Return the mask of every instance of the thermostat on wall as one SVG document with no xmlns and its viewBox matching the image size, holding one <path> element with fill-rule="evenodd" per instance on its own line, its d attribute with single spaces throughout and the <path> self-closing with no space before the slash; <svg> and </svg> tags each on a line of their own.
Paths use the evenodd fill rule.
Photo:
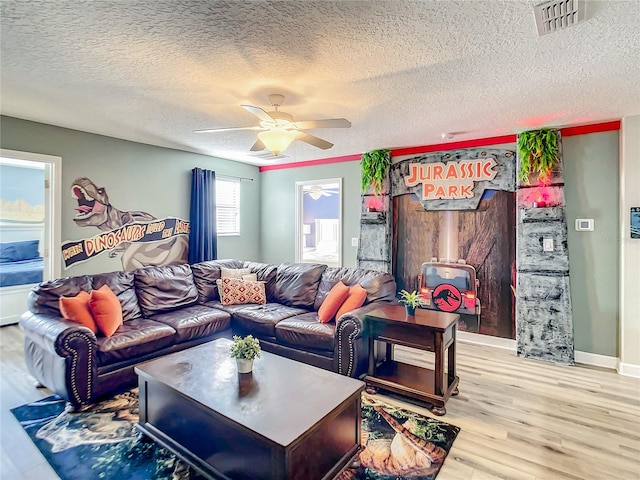
<svg viewBox="0 0 640 480">
<path fill-rule="evenodd" d="M 592 219 L 576 219 L 575 222 L 575 230 L 578 231 L 593 231 L 594 229 L 594 220 Z"/>
</svg>

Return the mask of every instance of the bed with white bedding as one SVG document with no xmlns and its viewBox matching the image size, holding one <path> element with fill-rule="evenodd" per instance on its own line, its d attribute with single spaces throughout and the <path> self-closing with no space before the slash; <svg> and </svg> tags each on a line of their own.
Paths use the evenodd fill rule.
<svg viewBox="0 0 640 480">
<path fill-rule="evenodd" d="M 0 225 L 1 240 L 0 245 L 0 325 L 5 325 L 17 322 L 22 314 L 27 310 L 27 300 L 28 294 L 32 287 L 43 280 L 44 263 L 40 253 L 40 241 L 43 229 L 42 224 L 24 223 L 16 223 Z"/>
</svg>

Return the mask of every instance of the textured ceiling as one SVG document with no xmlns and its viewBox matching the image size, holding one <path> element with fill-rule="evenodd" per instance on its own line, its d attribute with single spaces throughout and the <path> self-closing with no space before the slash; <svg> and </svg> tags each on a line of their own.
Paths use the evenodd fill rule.
<svg viewBox="0 0 640 480">
<path fill-rule="evenodd" d="M 537 36 L 532 9 L 539 0 L 405 1 L 349 1 L 51 0 L 1 0 L 1 110 L 2 114 L 120 138 L 259 164 L 291 162 L 362 153 L 377 148 L 394 148 L 442 143 L 442 132 L 458 132 L 452 141 L 514 133 L 536 127 L 595 123 L 640 113 L 640 1 L 586 2 L 586 22 L 541 37 Z M 350 129 L 315 129 L 308 132 L 336 144 L 327 152 L 297 141 L 276 161 L 261 161 L 248 154 L 257 134 L 253 131 L 194 134 L 195 129 L 257 125 L 258 119 L 239 106 L 247 103 L 269 110 L 268 94 L 285 94 L 283 109 L 299 120 L 345 117 L 353 123 Z"/>
</svg>

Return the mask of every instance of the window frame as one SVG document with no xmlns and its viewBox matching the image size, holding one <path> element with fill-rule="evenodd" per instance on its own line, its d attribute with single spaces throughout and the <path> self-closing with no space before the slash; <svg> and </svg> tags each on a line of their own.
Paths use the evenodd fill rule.
<svg viewBox="0 0 640 480">
<path fill-rule="evenodd" d="M 241 194 L 240 179 L 236 179 L 228 177 L 221 176 L 216 178 L 216 228 L 217 236 L 241 236 Z M 221 209 L 226 209 L 231 211 L 232 216 L 235 211 L 236 218 L 235 222 L 237 228 L 232 231 L 221 231 L 220 218 L 224 215 L 221 215 Z M 224 202 L 220 202 L 221 188 L 219 188 L 221 183 L 233 184 L 235 189 L 237 189 L 237 194 L 232 196 L 236 198 L 235 202 L 232 201 L 227 204 Z"/>
</svg>

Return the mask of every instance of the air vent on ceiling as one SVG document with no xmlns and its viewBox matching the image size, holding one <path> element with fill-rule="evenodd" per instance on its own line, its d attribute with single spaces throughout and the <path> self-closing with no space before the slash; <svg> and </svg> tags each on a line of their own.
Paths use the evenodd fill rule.
<svg viewBox="0 0 640 480">
<path fill-rule="evenodd" d="M 289 158 L 289 155 L 288 155 L 281 153 L 277 156 L 272 153 L 273 152 L 267 151 L 266 152 L 251 154 L 251 156 L 262 160 L 278 160 L 282 159 Z"/>
<path fill-rule="evenodd" d="M 584 20 L 585 12 L 585 0 L 553 0 L 534 7 L 534 15 L 539 36 L 541 36 L 573 25 Z"/>
</svg>

